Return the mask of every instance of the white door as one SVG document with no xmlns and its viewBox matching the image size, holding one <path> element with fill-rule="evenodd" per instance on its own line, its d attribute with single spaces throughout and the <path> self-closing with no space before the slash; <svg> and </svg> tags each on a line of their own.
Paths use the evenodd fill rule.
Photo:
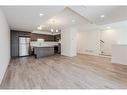
<svg viewBox="0 0 127 95">
<path fill-rule="evenodd" d="M 101 38 L 100 45 L 102 54 L 107 55 L 111 55 L 111 49 L 113 41 L 113 38 L 112 31 L 108 30 L 109 31 L 102 31 L 101 34 Z M 102 41 L 103 41 L 103 42 L 102 43 Z"/>
</svg>

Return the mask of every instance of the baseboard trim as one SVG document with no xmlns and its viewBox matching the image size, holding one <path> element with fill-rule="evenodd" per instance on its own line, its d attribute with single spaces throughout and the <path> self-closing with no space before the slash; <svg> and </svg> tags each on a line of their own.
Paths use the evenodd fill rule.
<svg viewBox="0 0 127 95">
<path fill-rule="evenodd" d="M 1 81 L 0 79 L 0 83 L 1 85 L 4 78 L 6 75 L 8 67 L 11 61 L 11 60 L 10 58 L 9 62 L 6 67 L 3 75 Z"/>
<path fill-rule="evenodd" d="M 110 56 L 105 56 L 98 54 L 94 54 L 82 53 L 77 53 L 79 54 L 92 56 L 102 57 L 111 58 L 111 56 L 109 57 Z"/>
</svg>

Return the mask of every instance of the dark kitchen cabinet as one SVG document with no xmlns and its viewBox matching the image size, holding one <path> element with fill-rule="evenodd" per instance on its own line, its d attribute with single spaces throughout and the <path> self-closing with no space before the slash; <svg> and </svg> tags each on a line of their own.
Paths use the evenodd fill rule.
<svg viewBox="0 0 127 95">
<path fill-rule="evenodd" d="M 11 43 L 10 41 L 11 45 L 11 56 L 12 58 L 20 56 L 19 55 L 19 37 L 22 36 L 30 36 L 30 32 L 19 31 L 15 30 L 11 30 L 11 38 L 10 36 L 11 40 L 10 39 Z"/>
<path fill-rule="evenodd" d="M 54 36 L 52 35 L 39 34 L 31 33 L 31 41 L 37 41 L 37 39 L 44 39 L 46 41 L 54 41 Z"/>
<path fill-rule="evenodd" d="M 58 41 L 57 42 L 61 39 L 61 35 L 59 33 L 58 35 L 54 35 L 54 41 Z"/>
<path fill-rule="evenodd" d="M 18 32 L 16 31 L 11 31 L 11 38 L 10 36 L 11 40 L 11 56 L 13 57 L 17 57 L 18 55 Z"/>
</svg>

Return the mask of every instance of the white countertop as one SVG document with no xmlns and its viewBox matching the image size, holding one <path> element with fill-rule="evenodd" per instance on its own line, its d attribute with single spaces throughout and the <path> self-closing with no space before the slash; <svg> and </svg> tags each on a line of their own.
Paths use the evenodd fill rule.
<svg viewBox="0 0 127 95">
<path fill-rule="evenodd" d="M 36 47 L 55 47 L 53 46 L 58 45 L 59 42 L 40 42 L 34 41 L 36 42 L 31 42 L 30 44 L 31 48 Z"/>
<path fill-rule="evenodd" d="M 54 45 L 46 45 L 44 46 L 32 46 L 35 47 L 54 47 Z"/>
</svg>

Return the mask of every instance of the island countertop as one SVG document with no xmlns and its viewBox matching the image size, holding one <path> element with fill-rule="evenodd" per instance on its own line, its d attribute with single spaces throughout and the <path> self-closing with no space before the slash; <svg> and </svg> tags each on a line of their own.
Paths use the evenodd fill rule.
<svg viewBox="0 0 127 95">
<path fill-rule="evenodd" d="M 33 46 L 33 48 L 38 48 L 49 47 L 54 47 L 54 45 L 42 45 L 44 46 L 40 45 L 42 46 Z"/>
</svg>

